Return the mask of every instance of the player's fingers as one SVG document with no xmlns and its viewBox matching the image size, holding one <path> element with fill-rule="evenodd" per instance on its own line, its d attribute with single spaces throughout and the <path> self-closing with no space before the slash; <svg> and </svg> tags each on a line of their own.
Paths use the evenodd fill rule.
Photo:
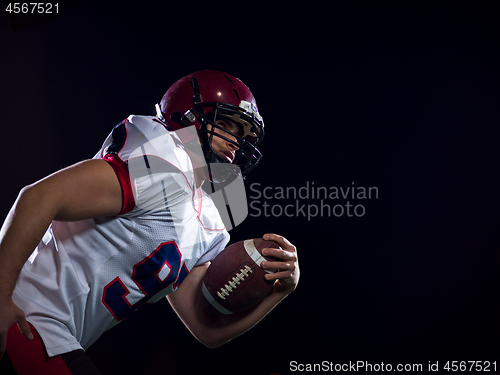
<svg viewBox="0 0 500 375">
<path fill-rule="evenodd" d="M 276 280 L 278 279 L 283 280 L 287 280 L 291 278 L 293 270 L 289 270 L 283 271 L 278 271 L 273 273 L 269 273 L 265 275 L 265 279 L 268 280 Z"/>
<path fill-rule="evenodd" d="M 261 267 L 265 269 L 270 271 L 283 270 L 292 270 L 296 267 L 293 263 L 287 262 L 276 262 L 264 261 L 262 262 L 261 263 Z"/>
<path fill-rule="evenodd" d="M 263 240 L 268 240 L 273 241 L 279 244 L 282 249 L 288 250 L 294 252 L 296 252 L 296 248 L 289 240 L 284 237 L 283 236 L 271 233 L 268 233 L 263 236 Z"/>
<path fill-rule="evenodd" d="M 283 249 L 269 248 L 265 248 L 261 251 L 264 256 L 268 256 L 288 261 L 296 261 L 297 259 L 297 254 L 296 252 L 288 251 Z"/>
<path fill-rule="evenodd" d="M 33 340 L 33 335 L 31 331 L 31 328 L 29 324 L 24 316 L 23 316 L 19 318 L 17 322 L 20 332 L 29 340 Z"/>
</svg>

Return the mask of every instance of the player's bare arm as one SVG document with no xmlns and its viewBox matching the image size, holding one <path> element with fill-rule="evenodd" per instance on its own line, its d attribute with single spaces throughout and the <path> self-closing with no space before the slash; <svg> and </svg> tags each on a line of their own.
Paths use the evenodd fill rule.
<svg viewBox="0 0 500 375">
<path fill-rule="evenodd" d="M 286 238 L 273 234 L 266 234 L 263 239 L 275 241 L 280 245 L 281 249 L 268 248 L 264 250 L 265 254 L 279 259 L 281 261 L 271 262 L 267 261 L 262 263 L 262 267 L 275 272 L 265 277 L 269 280 L 276 280 L 272 290 L 258 305 L 248 311 L 231 315 L 213 315 L 205 313 L 202 306 L 203 296 L 201 292 L 201 285 L 203 277 L 209 266 L 208 262 L 193 269 L 176 292 L 169 294 L 167 298 L 174 309 L 189 330 L 200 342 L 211 348 L 215 348 L 240 335 L 255 325 L 264 317 L 282 300 L 296 288 L 300 275 L 296 248 Z"/>
<path fill-rule="evenodd" d="M 53 220 L 79 220 L 96 217 L 117 214 L 121 208 L 122 201 L 120 184 L 111 166 L 105 160 L 89 160 L 64 169 L 22 189 L 17 199 L 9 213 L 0 232 L 0 262 L 2 266 L 0 270 L 0 359 L 5 351 L 7 331 L 13 323 L 18 323 L 22 332 L 27 338 L 31 338 L 30 330 L 23 313 L 12 301 L 12 293 L 18 276 L 23 265 L 37 245 Z"/>
</svg>

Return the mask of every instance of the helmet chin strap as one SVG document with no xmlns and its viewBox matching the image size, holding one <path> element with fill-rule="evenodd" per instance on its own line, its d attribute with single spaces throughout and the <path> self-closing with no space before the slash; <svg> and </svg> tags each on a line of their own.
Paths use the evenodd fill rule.
<svg viewBox="0 0 500 375">
<path fill-rule="evenodd" d="M 213 183 L 217 183 L 219 189 L 229 184 L 238 177 L 245 179 L 245 177 L 242 173 L 240 167 L 235 164 L 226 162 L 219 157 L 213 149 L 211 145 L 213 138 L 218 136 L 213 129 L 204 133 L 202 145 L 202 150 L 203 150 L 208 169 L 209 179 L 212 185 L 212 190 L 214 191 Z"/>
<path fill-rule="evenodd" d="M 237 176 L 238 175 L 233 168 L 233 164 L 224 162 L 219 159 L 209 143 L 211 139 L 206 139 L 207 146 L 202 147 L 207 164 L 209 176 L 208 176 L 211 183 L 222 183 L 228 180 L 231 175 Z"/>
</svg>

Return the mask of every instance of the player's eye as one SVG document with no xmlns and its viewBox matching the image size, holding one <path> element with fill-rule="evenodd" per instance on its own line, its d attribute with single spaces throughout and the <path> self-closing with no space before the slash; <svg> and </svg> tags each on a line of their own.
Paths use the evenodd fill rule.
<svg viewBox="0 0 500 375">
<path fill-rule="evenodd" d="M 230 121 L 219 120 L 217 123 L 219 125 L 229 132 L 236 134 L 236 135 L 241 137 L 243 134 L 243 130 L 241 125 Z"/>
</svg>

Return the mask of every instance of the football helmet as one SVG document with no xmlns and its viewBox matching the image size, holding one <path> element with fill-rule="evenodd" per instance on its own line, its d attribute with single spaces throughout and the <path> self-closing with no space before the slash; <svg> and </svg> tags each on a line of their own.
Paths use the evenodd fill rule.
<svg viewBox="0 0 500 375">
<path fill-rule="evenodd" d="M 236 77 L 219 71 L 205 70 L 190 74 L 180 79 L 172 85 L 164 95 L 160 103 L 156 105 L 157 117 L 175 131 L 190 126 L 195 126 L 202 143 L 202 148 L 206 162 L 210 167 L 211 163 L 230 163 L 215 152 L 212 146 L 213 137 L 220 137 L 234 146 L 235 154 L 231 163 L 239 168 L 232 168 L 228 166 L 228 170 L 240 171 L 243 178 L 260 162 L 263 154 L 256 148 L 264 138 L 264 123 L 262 117 L 259 113 L 255 99 L 248 87 Z M 238 124 L 239 131 L 237 135 L 215 122 L 222 119 L 229 119 Z M 181 139 L 186 144 L 198 141 L 191 136 L 191 139 Z"/>
</svg>

